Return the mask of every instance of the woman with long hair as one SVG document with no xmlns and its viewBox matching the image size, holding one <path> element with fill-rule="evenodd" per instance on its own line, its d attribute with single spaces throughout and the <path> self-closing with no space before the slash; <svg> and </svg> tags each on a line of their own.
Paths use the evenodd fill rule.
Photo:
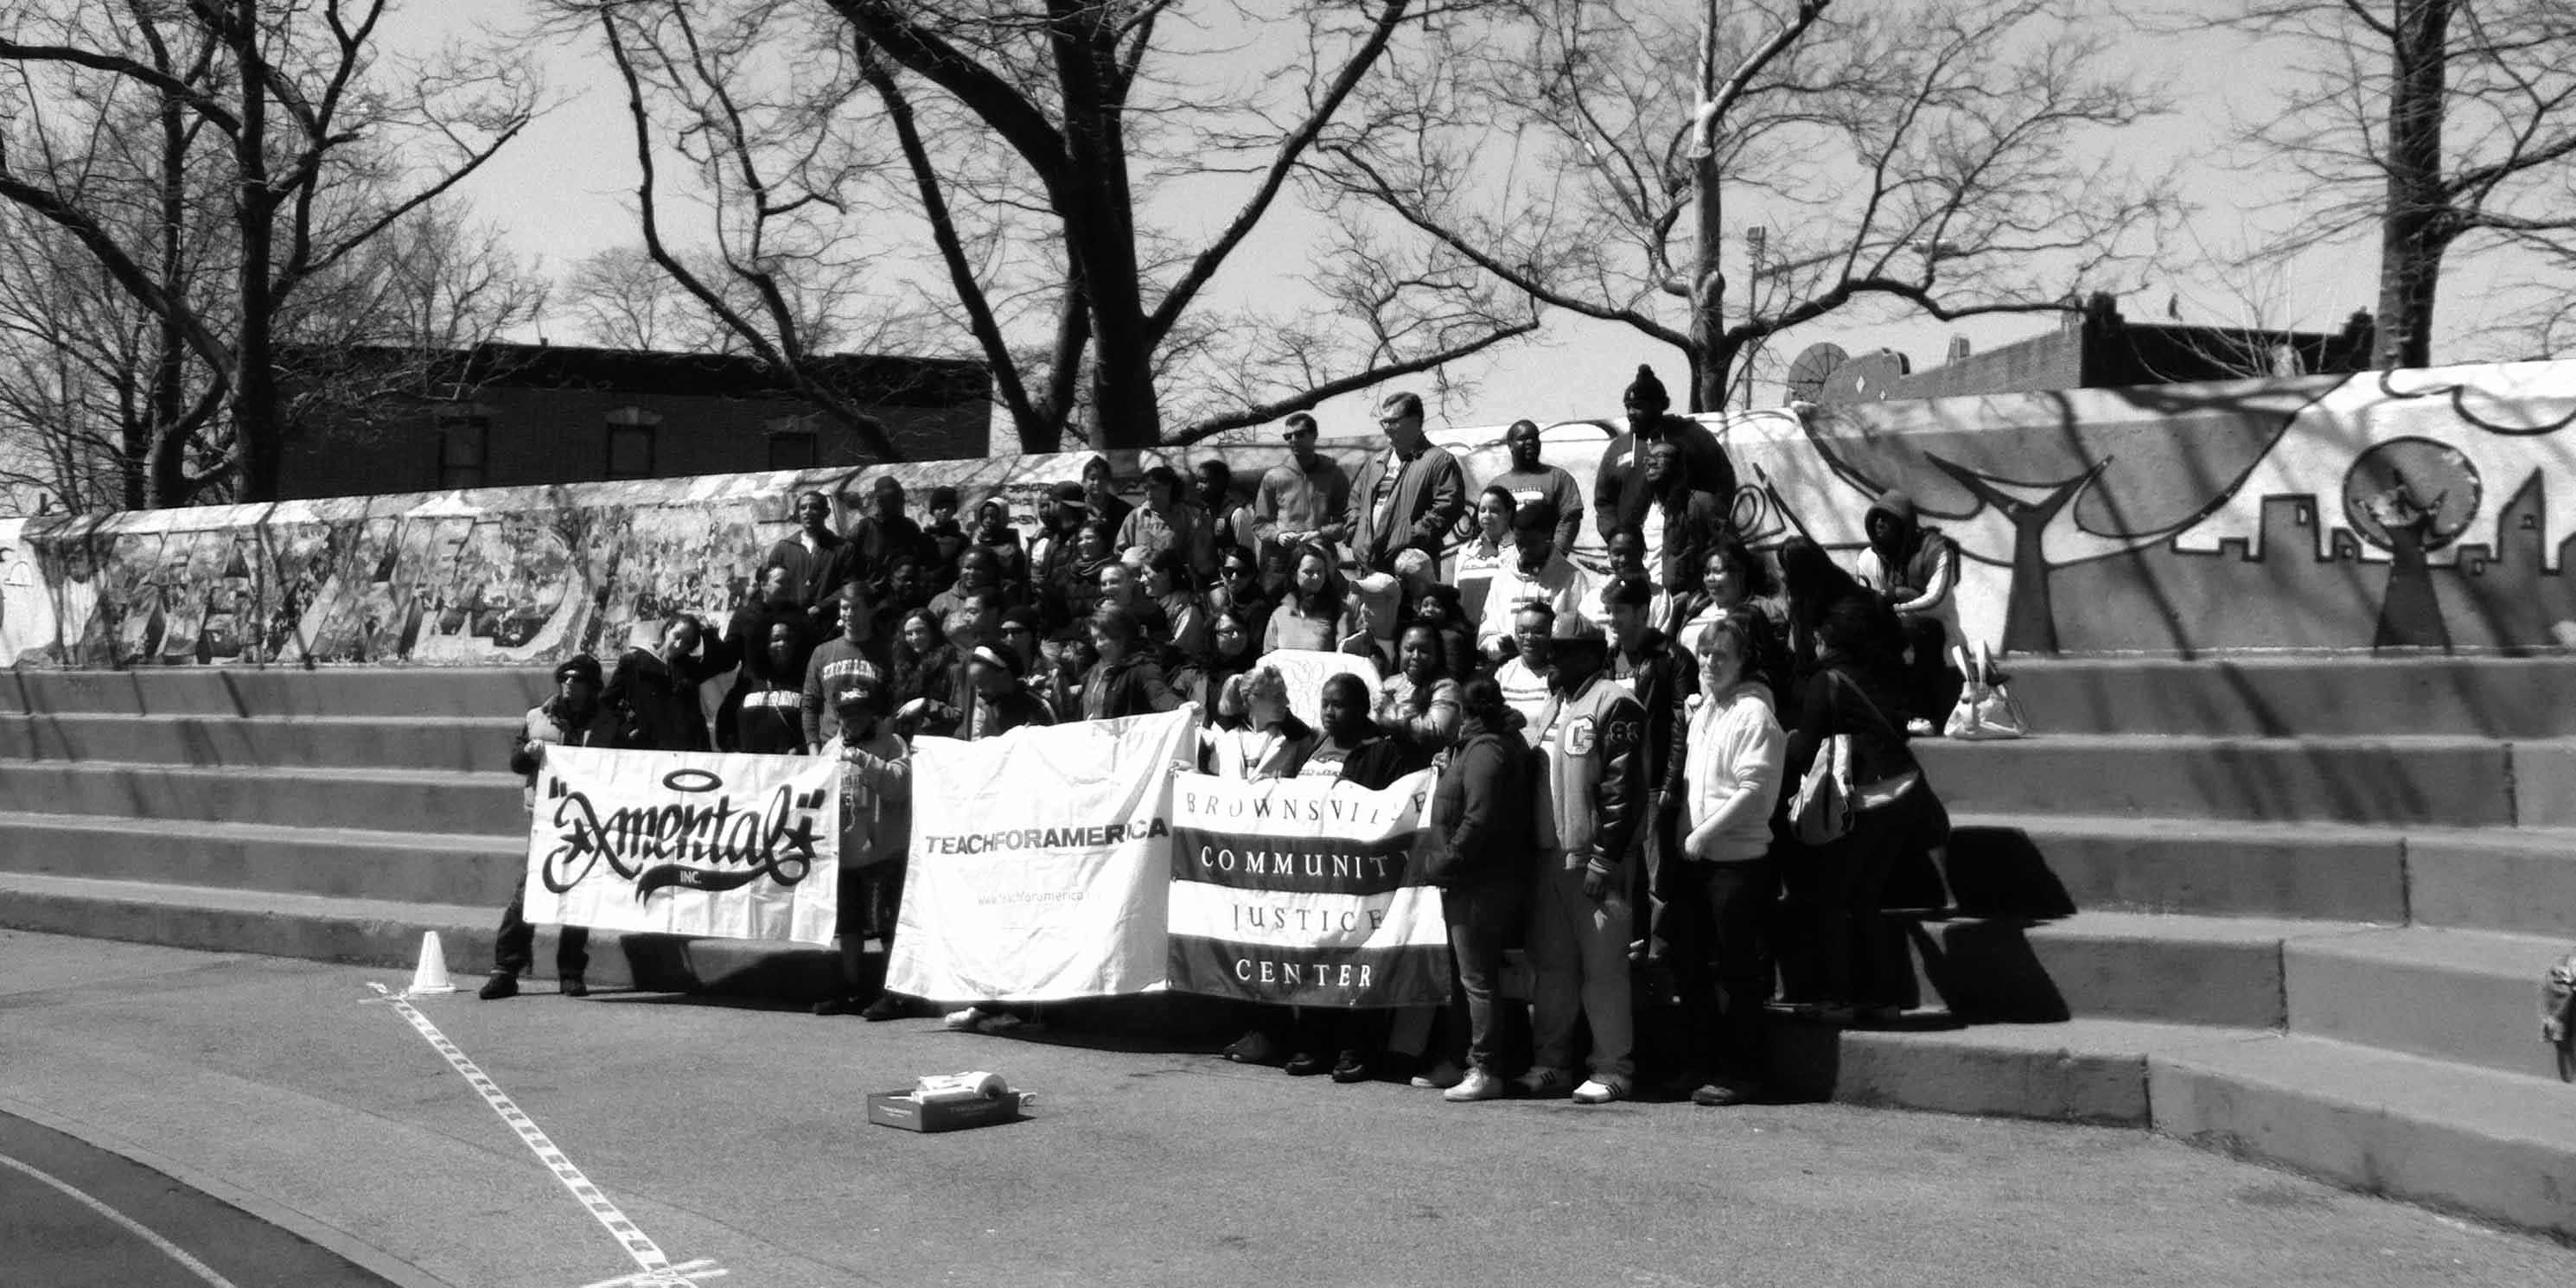
<svg viewBox="0 0 2576 1288">
<path fill-rule="evenodd" d="M 1419 749 L 1426 757 L 1454 743 L 1460 724 L 1460 690 L 1457 681 L 1450 675 L 1442 633 L 1437 623 L 1417 620 L 1406 625 L 1399 639 L 1396 672 L 1380 683 L 1374 719 L 1379 728 Z"/>
<path fill-rule="evenodd" d="M 1843 616 L 1847 653 L 1856 648 L 1874 658 L 1887 657 L 1890 665 L 1901 667 L 1904 644 L 1901 626 L 1881 598 L 1863 586 L 1812 540 L 1794 536 L 1780 546 L 1781 584 L 1786 603 L 1787 648 L 1793 685 L 1801 686 L 1819 668 L 1819 629 L 1827 616 Z M 1900 728 L 1909 714 L 1900 703 L 1892 712 Z"/>
<path fill-rule="evenodd" d="M 1209 616 L 1200 597 L 1187 555 L 1175 547 L 1158 552 L 1146 562 L 1140 595 L 1160 609 L 1168 626 L 1167 645 L 1176 658 L 1195 659 L 1204 652 L 1210 627 Z"/>
<path fill-rule="evenodd" d="M 1311 542 L 1295 550 L 1292 582 L 1272 615 L 1263 639 L 1263 653 L 1286 649 L 1330 652 L 1340 649 L 1352 630 L 1345 582 L 1329 548 Z"/>
<path fill-rule="evenodd" d="M 1767 562 L 1729 531 L 1717 537 L 1699 566 L 1699 586 L 1676 598 L 1674 639 L 1687 646 L 1720 618 L 1736 616 L 1747 635 L 1743 666 L 1746 677 L 1771 686 L 1776 705 L 1786 703 L 1790 679 L 1785 619 L 1777 599 L 1781 589 Z"/>
<path fill-rule="evenodd" d="M 1082 680 L 1079 701 L 1081 719 L 1108 719 L 1176 710 L 1185 700 L 1171 689 L 1133 610 L 1111 605 L 1095 612 L 1086 626 L 1096 659 Z"/>
</svg>

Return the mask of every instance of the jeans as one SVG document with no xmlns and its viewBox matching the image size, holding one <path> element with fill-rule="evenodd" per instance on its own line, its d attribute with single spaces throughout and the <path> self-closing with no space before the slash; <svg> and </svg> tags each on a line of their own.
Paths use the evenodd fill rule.
<svg viewBox="0 0 2576 1288">
<path fill-rule="evenodd" d="M 1497 1018 L 1505 942 L 1521 922 L 1528 892 L 1517 875 L 1443 888 L 1442 907 L 1469 1028 L 1467 1063 L 1472 1068 L 1496 1072 L 1498 1052 Z"/>
<path fill-rule="evenodd" d="M 1903 847 L 1913 839 L 1929 794 L 1920 784 L 1886 805 L 1859 810 L 1850 833 L 1815 850 L 1816 898 L 1816 974 L 1825 1003 L 1868 1005 L 1898 1003 L 1904 993 L 1893 972 L 1911 963 L 1889 962 L 1880 903 L 1887 879 Z"/>
<path fill-rule="evenodd" d="M 1762 1008 L 1771 993 L 1764 927 L 1777 888 L 1773 864 L 1768 859 L 1745 862 L 1683 862 L 1672 865 L 1668 887 L 1673 902 L 1692 904 L 1691 939 L 1674 947 L 1688 1027 L 1687 1047 L 1693 1067 L 1746 1079 L 1758 1078 L 1762 1070 Z"/>
<path fill-rule="evenodd" d="M 514 896 L 503 912 L 495 943 L 494 971 L 515 976 L 526 974 L 533 965 L 534 927 L 524 917 L 524 892 Z M 586 974 L 588 929 L 580 926 L 563 926 L 560 931 L 556 960 L 557 977 L 578 977 Z"/>
<path fill-rule="evenodd" d="M 1584 871 L 1550 858 L 1533 882 L 1527 952 L 1533 972 L 1533 1017 L 1535 1066 L 1571 1069 L 1578 1023 L 1588 1022 L 1593 1036 L 1589 1067 L 1595 1078 L 1632 1080 L 1634 1021 L 1631 1011 L 1629 948 L 1633 918 L 1624 874 L 1613 874 L 1609 896 L 1597 902 L 1583 895 Z"/>
<path fill-rule="evenodd" d="M 866 967 L 865 941 L 872 933 L 881 937 L 890 958 L 906 863 L 905 859 L 895 859 L 860 868 L 842 867 L 839 874 L 836 925 L 845 986 L 855 995 L 883 978 L 881 969 L 872 982 Z"/>
</svg>

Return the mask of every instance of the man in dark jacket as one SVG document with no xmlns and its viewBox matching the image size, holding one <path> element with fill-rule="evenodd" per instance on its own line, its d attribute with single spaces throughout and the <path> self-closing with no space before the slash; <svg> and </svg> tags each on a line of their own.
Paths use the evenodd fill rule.
<svg viewBox="0 0 2576 1288">
<path fill-rule="evenodd" d="M 1355 561 L 1372 570 L 1392 573 L 1394 557 L 1406 548 L 1420 548 L 1437 560 L 1449 533 L 1464 512 L 1467 500 L 1463 473 L 1452 455 L 1428 441 L 1421 399 L 1410 392 L 1390 394 L 1382 404 L 1380 422 L 1388 441 L 1388 451 L 1370 458 L 1350 490 L 1347 523 Z"/>
<path fill-rule="evenodd" d="M 1541 858 L 1532 885 L 1528 951 L 1533 977 L 1534 1066 L 1517 1081 L 1522 1093 L 1540 1098 L 1571 1094 L 1577 1103 L 1598 1104 L 1622 1099 L 1633 1091 L 1633 1024 L 1628 955 L 1633 919 L 1628 876 L 1648 803 L 1644 770 L 1645 712 L 1636 699 L 1606 676 L 1607 644 L 1599 624 L 1559 617 L 1558 635 L 1551 640 L 1551 695 L 1528 734 L 1545 760 L 1560 853 Z M 1571 1069 L 1578 1022 L 1588 1023 L 1592 1036 L 1588 1079 L 1576 1086 Z"/>
<path fill-rule="evenodd" d="M 799 523 L 799 531 L 772 544 L 762 563 L 785 568 L 787 589 L 796 607 L 809 609 L 829 598 L 838 586 L 859 576 L 857 550 L 831 528 L 831 500 L 821 492 L 806 492 L 797 499 L 795 515 Z"/>
<path fill-rule="evenodd" d="M 1654 588 L 1633 576 L 1616 581 L 1604 594 L 1610 647 L 1607 672 L 1610 682 L 1626 689 L 1644 711 L 1644 742 L 1638 760 L 1648 812 L 1641 817 L 1638 854 L 1641 861 L 1630 869 L 1632 907 L 1646 910 L 1648 933 L 1644 940 L 1647 956 L 1660 957 L 1659 937 L 1666 931 L 1658 876 L 1665 862 L 1676 853 L 1672 831 L 1680 798 L 1679 715 L 1693 666 L 1649 621 Z"/>
<path fill-rule="evenodd" d="M 904 513 L 905 493 L 901 483 L 891 476 L 881 475 L 871 485 L 868 512 L 849 530 L 848 541 L 855 549 L 860 576 L 881 584 L 897 556 L 906 554 L 929 560 L 936 553 L 920 527 Z"/>
<path fill-rule="evenodd" d="M 622 743 L 627 748 L 672 751 L 710 751 L 715 748 L 698 689 L 704 681 L 732 669 L 740 659 L 722 639 L 711 638 L 697 617 L 683 614 L 665 622 L 658 649 L 630 648 L 620 659 L 602 695 L 603 701 L 626 720 Z"/>
<path fill-rule="evenodd" d="M 614 747 L 621 722 L 601 700 L 602 675 L 599 663 L 587 654 L 570 658 L 553 669 L 556 695 L 529 711 L 517 733 L 510 764 L 524 778 L 523 801 L 534 811 L 536 775 L 550 746 Z M 524 917 L 524 877 L 503 914 L 496 939 L 494 968 L 477 995 L 484 1000 L 497 1000 L 517 995 L 520 975 L 533 965 L 534 928 Z M 558 992 L 573 997 L 586 996 L 587 927 L 566 926 L 561 929 L 557 952 Z"/>
<path fill-rule="evenodd" d="M 1712 431 L 1694 420 L 1669 414 L 1670 399 L 1650 368 L 1642 365 L 1622 398 L 1633 445 L 1626 461 L 1605 456 L 1595 482 L 1595 524 L 1604 538 L 1620 527 L 1643 526 L 1647 507 L 1653 503 L 1658 488 L 1646 476 L 1646 462 L 1652 445 L 1663 440 L 1677 443 L 1687 461 L 1688 487 L 1714 497 L 1721 517 L 1730 515 L 1737 484 L 1735 467 Z"/>
</svg>

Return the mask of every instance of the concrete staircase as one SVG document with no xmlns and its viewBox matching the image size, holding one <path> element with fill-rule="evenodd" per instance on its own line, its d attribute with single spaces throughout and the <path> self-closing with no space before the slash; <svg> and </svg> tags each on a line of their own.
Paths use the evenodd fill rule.
<svg viewBox="0 0 2576 1288">
<path fill-rule="evenodd" d="M 311 671 L 173 668 L 115 672 L 0 671 L 0 926 L 408 969 L 427 930 L 439 931 L 452 969 L 467 987 L 489 966 L 497 917 L 524 872 L 527 820 L 507 757 L 523 712 L 549 691 L 543 669 L 335 669 Z M 724 941 L 594 934 L 589 979 L 594 986 L 821 996 L 837 984 L 837 958 L 825 950 L 772 950 Z M 554 933 L 539 928 L 536 974 L 551 975 Z"/>
<path fill-rule="evenodd" d="M 2017 663 L 2014 687 L 2045 734 L 2020 743 L 1920 745 L 1959 828 L 1948 873 L 1958 915 L 1909 924 L 1927 1012 L 1920 1025 L 1866 1033 L 1784 1024 L 1775 1050 L 1784 1087 L 1853 1102 L 2142 1126 L 2390 1195 L 2576 1238 L 2576 1095 L 2536 1037 L 2537 976 L 2576 936 L 2576 675 L 2569 660 L 2287 659 L 2237 662 L 2067 661 Z M 0 926 L 409 968 L 423 930 L 439 930 L 463 982 L 489 960 L 493 925 L 522 868 L 524 815 L 505 759 L 519 714 L 545 692 L 542 670 L 176 668 L 119 673 L 0 672 Z M 824 951 L 594 935 L 593 985 L 817 996 L 836 985 L 836 962 Z M 539 933 L 538 973 L 551 971 L 551 933 Z"/>
<path fill-rule="evenodd" d="M 1776 1056 L 1783 1079 L 1806 1092 L 1859 1103 L 2139 1125 L 2376 1192 L 2576 1238 L 2576 1088 L 2560 1083 L 2554 1051 L 2537 1041 L 2538 977 L 2576 936 L 2576 664 L 2554 659 L 2330 660 L 2310 657 L 2234 662 L 2056 661 L 2017 664 L 2013 687 L 2046 735 L 2010 744 L 1917 744 L 1958 825 L 1948 872 L 1958 914 L 1919 922 L 1908 933 L 1930 1013 L 1921 1025 L 1871 1033 L 1784 1026 Z"/>
</svg>

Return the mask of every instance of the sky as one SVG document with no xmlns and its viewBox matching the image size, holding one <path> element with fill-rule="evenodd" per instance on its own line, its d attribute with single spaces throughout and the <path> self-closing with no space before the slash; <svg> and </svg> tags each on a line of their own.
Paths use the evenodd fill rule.
<svg viewBox="0 0 2576 1288">
<path fill-rule="evenodd" d="M 500 223 L 516 250 L 557 275 L 594 249 L 638 241 L 632 212 L 633 154 L 620 88 L 594 41 L 566 38 L 537 46 L 558 105 L 459 190 L 477 217 Z M 2215 252 L 2254 237 L 2281 215 L 2265 204 L 2289 192 L 2288 177 L 2263 167 L 2230 167 L 2223 144 L 2233 119 L 2261 112 L 2278 80 L 2280 52 L 2207 30 L 2127 41 L 2119 53 L 2168 83 L 2176 113 L 2122 137 L 2143 163 L 2175 158 L 2189 164 L 2185 195 L 2194 205 L 2192 237 Z M 1687 371 L 1678 353 L 1622 327 L 1559 316 L 1531 340 L 1473 367 L 1473 394 L 1439 409 L 1433 419 L 1453 425 L 1499 425 L 1524 416 L 1544 422 L 1617 413 L 1620 392 L 1640 362 L 1652 364 L 1669 387 L 1681 387 Z M 2131 319 L 2164 321 L 2171 300 L 2183 321 L 2216 325 L 2267 324 L 2333 331 L 2352 310 L 2375 305 L 2376 249 L 2367 245 L 2309 255 L 2278 276 L 2240 289 L 2205 269 L 2182 268 L 2121 305 Z M 2054 320 L 2024 316 L 1946 324 L 1928 320 L 1862 328 L 1828 319 L 1781 343 L 1783 356 L 1827 339 L 1853 352 L 1887 346 L 1909 355 L 1917 370 L 1938 364 L 1954 331 L 1981 351 L 2053 328 Z M 523 0 L 415 0 L 398 15 L 400 39 L 434 39 L 476 22 L 506 25 L 524 20 Z M 2458 266 L 2444 284 L 2445 323 L 2472 320 L 2509 266 L 2499 263 Z M 1374 391 L 1333 400 L 1317 411 L 1328 437 L 1372 433 Z M 575 343 L 569 322 L 557 318 L 548 338 Z M 2207 262 L 2187 238 L 2177 259 Z M 1291 244 L 1296 211 L 1272 238 Z M 1231 289 L 1258 290 L 1230 269 Z M 1777 401 L 1776 387 L 1764 385 L 1756 400 Z M 2248 295 L 2264 316 L 2249 317 Z"/>
</svg>

